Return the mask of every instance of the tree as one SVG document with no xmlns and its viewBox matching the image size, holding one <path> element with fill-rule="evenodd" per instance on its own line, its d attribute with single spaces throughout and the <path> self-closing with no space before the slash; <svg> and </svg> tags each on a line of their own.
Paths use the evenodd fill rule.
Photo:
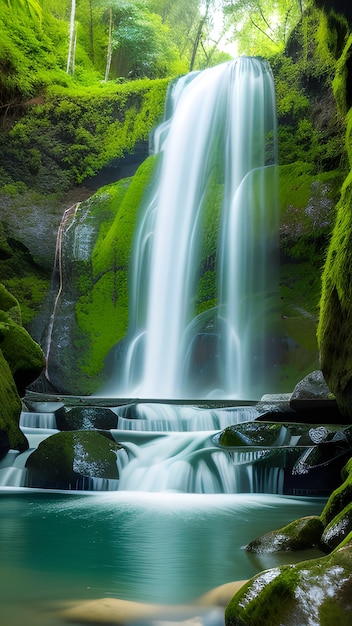
<svg viewBox="0 0 352 626">
<path fill-rule="evenodd" d="M 160 15 L 151 12 L 143 1 L 137 0 L 125 0 L 113 5 L 112 50 L 111 70 L 116 77 L 122 76 L 131 78 L 144 77 L 152 78 L 170 76 L 175 74 L 175 69 L 179 66 L 178 71 L 183 70 L 180 65 L 180 59 L 178 51 L 170 36 L 170 31 L 167 25 L 163 23 Z"/>
<path fill-rule="evenodd" d="M 112 42 L 113 20 L 113 11 L 111 6 L 110 5 L 109 12 L 109 33 L 108 40 L 107 57 L 105 73 L 105 77 L 104 78 L 105 82 L 108 80 L 110 71 L 112 55 Z"/>
<path fill-rule="evenodd" d="M 224 14 L 232 20 L 232 39 L 238 41 L 240 53 L 268 56 L 283 50 L 289 34 L 300 18 L 306 3 L 302 0 L 223 0 Z"/>
<path fill-rule="evenodd" d="M 75 20 L 76 4 L 76 0 L 71 0 L 71 12 L 70 21 L 69 40 L 69 44 L 67 60 L 67 65 L 66 69 L 67 73 L 74 73 L 75 52 L 76 44 Z"/>
</svg>

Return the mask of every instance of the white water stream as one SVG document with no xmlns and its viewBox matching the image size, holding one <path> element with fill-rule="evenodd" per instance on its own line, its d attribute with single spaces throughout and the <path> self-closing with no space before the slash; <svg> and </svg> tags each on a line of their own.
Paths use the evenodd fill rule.
<svg viewBox="0 0 352 626">
<path fill-rule="evenodd" d="M 242 57 L 198 73 L 192 73 L 179 80 L 169 91 L 163 124 L 155 131 L 153 151 L 160 155 L 160 163 L 145 205 L 141 207 L 140 222 L 135 234 L 130 282 L 130 317 L 122 368 L 106 391 L 109 396 L 155 398 L 189 398 L 204 397 L 252 399 L 270 391 L 275 367 L 275 356 L 269 333 L 270 317 L 275 309 L 276 272 L 275 255 L 277 223 L 275 169 L 276 157 L 276 118 L 273 80 L 269 64 L 256 58 Z M 200 279 L 204 280 L 199 271 L 209 236 L 209 219 L 217 232 L 217 246 L 215 307 L 203 313 L 197 313 L 196 303 Z"/>
</svg>

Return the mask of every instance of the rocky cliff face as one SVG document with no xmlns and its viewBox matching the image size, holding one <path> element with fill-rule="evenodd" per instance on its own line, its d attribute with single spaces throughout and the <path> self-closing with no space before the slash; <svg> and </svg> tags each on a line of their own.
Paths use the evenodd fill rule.
<svg viewBox="0 0 352 626">
<path fill-rule="evenodd" d="M 352 60 L 352 33 L 347 38 L 335 79 L 338 89 L 339 115 L 345 115 L 347 129 L 346 134 L 346 143 L 350 170 L 343 185 L 340 201 L 337 206 L 337 217 L 329 248 L 322 279 L 322 292 L 318 333 L 321 367 L 330 390 L 334 393 L 341 412 L 352 420 L 352 303 L 351 299 L 352 289 L 352 181 L 352 104 L 349 94 L 350 75 Z"/>
</svg>

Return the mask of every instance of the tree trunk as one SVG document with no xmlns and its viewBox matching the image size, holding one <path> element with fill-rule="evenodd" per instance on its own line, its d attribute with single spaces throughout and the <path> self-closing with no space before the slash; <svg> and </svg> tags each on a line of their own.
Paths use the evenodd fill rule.
<svg viewBox="0 0 352 626">
<path fill-rule="evenodd" d="M 107 59 L 105 75 L 104 82 L 107 82 L 109 75 L 111 63 L 112 55 L 112 32 L 113 18 L 112 7 L 110 7 L 109 14 L 109 35 L 108 42 Z"/>
<path fill-rule="evenodd" d="M 69 75 L 69 73 L 73 73 L 74 63 L 75 41 L 75 20 L 76 0 L 72 0 L 71 5 L 70 27 L 69 36 L 69 45 L 67 61 L 67 66 L 66 71 Z"/>
</svg>

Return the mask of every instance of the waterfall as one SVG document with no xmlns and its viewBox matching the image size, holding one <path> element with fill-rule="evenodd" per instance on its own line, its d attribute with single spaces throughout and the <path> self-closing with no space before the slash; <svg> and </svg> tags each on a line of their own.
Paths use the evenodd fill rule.
<svg viewBox="0 0 352 626">
<path fill-rule="evenodd" d="M 277 288 L 275 255 L 277 234 L 276 181 L 276 126 L 275 97 L 272 74 L 267 62 L 252 57 L 242 57 L 231 62 L 185 76 L 170 87 L 163 122 L 153 135 L 152 151 L 160 156 L 147 202 L 141 207 L 139 225 L 136 230 L 131 259 L 129 328 L 115 373 L 115 381 L 104 391 L 113 396 L 152 398 L 193 398 L 202 397 L 254 399 L 274 389 L 275 355 L 269 329 L 276 314 L 275 297 Z M 215 266 L 216 273 L 211 305 L 203 307 L 199 300 L 205 281 L 210 280 Z M 214 253 L 208 238 L 215 238 Z"/>
</svg>

